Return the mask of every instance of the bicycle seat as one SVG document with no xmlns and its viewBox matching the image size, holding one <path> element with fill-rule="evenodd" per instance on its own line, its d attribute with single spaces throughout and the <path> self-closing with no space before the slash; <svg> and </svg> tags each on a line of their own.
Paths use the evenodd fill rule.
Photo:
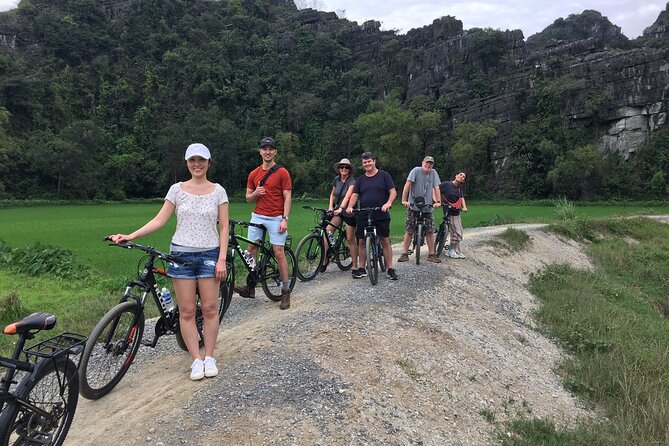
<svg viewBox="0 0 669 446">
<path fill-rule="evenodd" d="M 56 324 L 56 316 L 45 312 L 37 312 L 25 317 L 21 320 L 10 324 L 3 328 L 3 334 L 18 334 L 32 330 L 51 330 Z"/>
</svg>

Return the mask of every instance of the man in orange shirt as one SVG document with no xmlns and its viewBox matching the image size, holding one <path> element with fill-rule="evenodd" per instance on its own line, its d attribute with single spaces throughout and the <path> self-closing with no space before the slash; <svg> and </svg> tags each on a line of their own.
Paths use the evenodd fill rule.
<svg viewBox="0 0 669 446">
<path fill-rule="evenodd" d="M 291 196 L 292 184 L 289 172 L 283 167 L 276 164 L 274 160 L 277 154 L 277 146 L 275 140 L 270 137 L 263 137 L 260 142 L 259 153 L 262 159 L 262 164 L 250 173 L 247 180 L 246 201 L 257 203 L 251 215 L 251 222 L 264 225 L 267 229 L 270 241 L 278 264 L 280 276 L 282 283 L 282 297 L 280 309 L 288 309 L 290 305 L 290 281 L 287 261 L 285 256 L 284 247 L 288 232 L 288 222 L 291 205 Z M 254 226 L 248 226 L 248 239 L 253 240 L 262 240 L 262 230 Z M 240 288 L 240 294 L 245 297 L 255 297 L 255 289 Z M 249 245 L 248 250 L 257 259 L 257 246 Z"/>
</svg>

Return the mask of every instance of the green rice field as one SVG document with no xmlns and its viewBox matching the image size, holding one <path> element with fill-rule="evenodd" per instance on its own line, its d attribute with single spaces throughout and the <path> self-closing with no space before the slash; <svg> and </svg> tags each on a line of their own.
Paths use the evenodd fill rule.
<svg viewBox="0 0 669 446">
<path fill-rule="evenodd" d="M 47 245 L 57 246 L 74 252 L 78 261 L 89 265 L 102 274 L 115 275 L 126 275 L 129 270 L 134 270 L 137 256 L 109 246 L 101 240 L 105 235 L 131 232 L 151 219 L 161 207 L 160 203 L 145 204 L 117 204 L 40 207 L 28 207 L 0 209 L 0 240 L 12 248 L 30 245 L 36 242 Z M 464 228 L 521 222 L 549 222 L 555 219 L 555 208 L 551 205 L 474 203 L 469 203 L 470 212 L 463 215 Z M 316 213 L 302 208 L 304 204 L 316 207 L 327 207 L 327 201 L 293 202 L 288 231 L 292 237 L 292 248 L 296 248 L 298 242 L 316 222 Z M 638 214 L 669 213 L 669 205 L 649 207 L 592 205 L 576 206 L 577 216 L 589 217 L 616 216 Z M 174 216 L 163 229 L 136 242 L 167 250 L 174 230 L 175 221 Z M 393 243 L 401 242 L 404 231 L 405 209 L 398 204 L 393 207 L 391 231 Z M 230 203 L 230 218 L 248 221 L 253 205 L 246 203 Z M 441 211 L 437 211 L 437 220 L 441 218 Z"/>
</svg>

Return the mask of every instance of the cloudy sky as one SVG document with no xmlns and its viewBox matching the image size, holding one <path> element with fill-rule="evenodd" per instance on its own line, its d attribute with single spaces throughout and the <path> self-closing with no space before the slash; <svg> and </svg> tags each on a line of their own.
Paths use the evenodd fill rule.
<svg viewBox="0 0 669 446">
<path fill-rule="evenodd" d="M 598 10 L 613 23 L 621 27 L 624 34 L 631 39 L 640 35 L 644 28 L 652 24 L 666 5 L 667 0 L 508 0 L 363 0 L 297 0 L 296 3 L 316 9 L 339 12 L 340 16 L 359 23 L 372 19 L 380 21 L 384 30 L 396 30 L 403 34 L 410 29 L 430 24 L 436 18 L 451 15 L 462 21 L 465 29 L 477 27 L 500 29 L 521 29 L 526 37 L 542 30 L 556 19 L 588 9 Z M 10 9 L 17 4 L 18 0 L 0 0 L 0 10 Z"/>
<path fill-rule="evenodd" d="M 526 38 L 550 25 L 558 18 L 563 17 L 589 9 L 598 11 L 616 25 L 621 27 L 624 34 L 629 38 L 635 38 L 642 34 L 643 30 L 654 22 L 661 11 L 665 9 L 668 0 L 505 0 L 370 0 L 303 0 L 308 4 L 315 5 L 318 9 L 337 12 L 344 9 L 346 19 L 361 23 L 370 19 L 380 20 L 383 30 L 399 30 L 400 33 L 429 24 L 436 18 L 448 15 L 453 16 L 462 21 L 465 29 L 477 27 L 499 29 L 521 29 Z"/>
</svg>

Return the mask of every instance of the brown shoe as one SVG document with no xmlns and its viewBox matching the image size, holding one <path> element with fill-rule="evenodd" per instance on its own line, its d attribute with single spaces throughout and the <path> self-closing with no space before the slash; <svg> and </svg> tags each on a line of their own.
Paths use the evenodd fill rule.
<svg viewBox="0 0 669 446">
<path fill-rule="evenodd" d="M 250 289 L 246 286 L 241 287 L 237 286 L 234 286 L 234 291 L 238 293 L 241 297 L 248 298 L 255 298 L 255 288 Z"/>
<path fill-rule="evenodd" d="M 283 310 L 290 308 L 290 291 L 288 290 L 282 290 L 281 293 L 282 301 L 281 299 L 280 309 Z"/>
<path fill-rule="evenodd" d="M 407 253 L 402 253 L 398 259 L 397 261 L 400 262 L 405 262 L 409 261 L 409 257 Z"/>
<path fill-rule="evenodd" d="M 434 254 L 429 254 L 427 258 L 427 261 L 434 263 L 441 263 L 441 260 Z"/>
</svg>

